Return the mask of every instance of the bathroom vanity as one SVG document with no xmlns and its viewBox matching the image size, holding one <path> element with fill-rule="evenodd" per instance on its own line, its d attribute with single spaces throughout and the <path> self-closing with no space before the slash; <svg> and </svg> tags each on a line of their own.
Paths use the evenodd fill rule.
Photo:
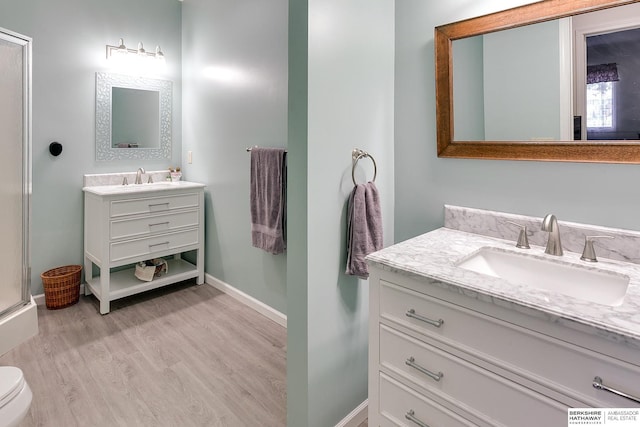
<svg viewBox="0 0 640 427">
<path fill-rule="evenodd" d="M 94 294 L 100 302 L 100 313 L 105 314 L 110 312 L 110 301 L 196 277 L 198 285 L 204 283 L 204 184 L 179 181 L 131 185 L 90 185 L 84 187 L 84 251 L 85 295 Z M 156 258 L 168 258 L 168 272 L 148 282 L 140 280 L 134 276 L 135 263 Z M 181 255 L 191 250 L 194 254 L 195 264 Z M 99 275 L 93 276 L 93 265 L 99 269 Z"/>
<path fill-rule="evenodd" d="M 581 262 L 578 247 L 582 233 L 618 234 L 619 245 L 637 245 L 640 234 L 613 229 L 576 227 L 560 222 L 560 229 L 568 245 L 562 258 L 545 254 L 539 226 L 541 219 L 461 208 L 447 207 L 445 227 L 376 252 L 367 258 L 370 269 L 369 426 L 546 426 L 567 425 L 567 408 L 639 408 L 640 386 L 640 264 L 600 257 L 597 263 Z M 521 257 L 538 262 L 539 283 L 528 283 L 467 268 L 467 262 L 489 251 L 505 254 L 508 263 Z M 557 275 L 556 268 L 567 269 L 569 281 L 574 273 L 586 275 L 584 290 L 556 285 L 559 290 L 545 289 L 543 274 L 548 267 Z M 517 232 L 507 224 L 507 220 L 528 223 L 532 232 L 532 249 L 515 248 Z M 485 217 L 479 221 L 492 230 L 484 236 L 465 223 L 474 217 Z M 607 280 L 620 281 L 624 286 L 612 290 Z M 509 240 L 495 236 L 501 229 L 512 236 Z M 586 288 L 592 275 L 594 289 Z M 621 397 L 617 392 L 625 393 L 636 400 Z"/>
</svg>

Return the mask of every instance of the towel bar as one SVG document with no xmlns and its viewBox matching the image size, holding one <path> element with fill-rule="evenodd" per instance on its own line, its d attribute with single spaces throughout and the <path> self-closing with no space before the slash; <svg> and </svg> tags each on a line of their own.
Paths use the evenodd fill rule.
<svg viewBox="0 0 640 427">
<path fill-rule="evenodd" d="M 362 149 L 354 148 L 352 152 L 352 178 L 354 185 L 357 185 L 355 178 L 355 168 L 357 163 L 359 159 L 367 157 L 370 158 L 373 163 L 374 167 L 374 176 L 371 182 L 375 182 L 377 174 L 377 165 L 375 159 L 368 153 Z"/>
<path fill-rule="evenodd" d="M 247 147 L 246 150 L 247 152 L 251 152 L 253 147 L 257 148 L 259 146 L 256 146 L 252 147 Z M 287 150 L 284 151 L 287 152 Z"/>
</svg>

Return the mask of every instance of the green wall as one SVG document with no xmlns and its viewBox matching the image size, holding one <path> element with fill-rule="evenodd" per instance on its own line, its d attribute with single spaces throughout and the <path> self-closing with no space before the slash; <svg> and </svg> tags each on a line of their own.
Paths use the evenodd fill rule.
<svg viewBox="0 0 640 427">
<path fill-rule="evenodd" d="M 192 151 L 193 164 L 183 163 L 186 179 L 206 183 L 205 273 L 234 287 L 282 313 L 287 312 L 287 253 L 276 256 L 251 246 L 249 198 L 250 155 L 245 149 L 255 145 L 271 147 L 287 147 L 287 0 L 239 0 L 231 2 L 220 0 L 187 0 L 182 3 L 183 29 L 183 159 L 187 159 L 187 152 Z"/>
<path fill-rule="evenodd" d="M 394 2 L 390 0 L 311 0 L 290 2 L 290 107 L 289 126 L 291 162 L 290 187 L 289 212 L 295 212 L 295 223 L 290 228 L 296 236 L 289 248 L 298 261 L 288 263 L 288 426 L 333 426 L 367 398 L 368 334 L 368 282 L 344 274 L 346 259 L 346 202 L 353 187 L 351 176 L 351 150 L 357 147 L 370 152 L 377 161 L 378 171 L 376 182 L 381 194 L 386 245 L 393 243 L 393 60 Z M 362 183 L 373 176 L 372 164 L 367 158 L 358 163 L 356 178 Z"/>
<path fill-rule="evenodd" d="M 452 45 L 453 65 L 453 77 L 454 121 L 454 134 L 456 140 L 485 140 L 484 97 L 483 35 L 464 39 L 455 40 Z"/>
<path fill-rule="evenodd" d="M 508 140 L 561 139 L 560 100 L 560 57 L 559 20 L 488 34 L 482 37 L 484 42 L 484 72 L 484 97 L 485 139 L 493 141 Z"/>
<path fill-rule="evenodd" d="M 32 272 L 31 281 L 32 295 L 42 294 L 43 290 L 40 274 L 48 269 L 63 265 L 83 263 L 83 205 L 82 174 L 133 171 L 141 166 L 148 170 L 159 170 L 181 163 L 181 4 L 175 0 L 115 0 L 107 2 L 78 0 L 52 1 L 30 0 L 0 0 L 0 27 L 31 37 L 33 41 L 32 130 L 32 219 L 31 224 Z M 167 61 L 167 69 L 156 77 L 173 80 L 173 151 L 171 159 L 150 161 L 95 161 L 95 72 L 110 71 L 105 58 L 105 45 L 116 44 L 121 37 L 133 48 L 141 40 L 149 49 L 161 44 Z M 49 155 L 48 146 L 53 140 L 63 144 L 63 152 L 58 158 Z"/>
<path fill-rule="evenodd" d="M 289 141 L 288 162 L 288 237 L 287 300 L 288 325 L 287 334 L 287 426 L 303 426 L 307 424 L 310 409 L 308 373 L 309 367 L 309 359 L 308 355 L 309 343 L 313 338 L 309 336 L 308 299 L 309 294 L 307 284 L 309 260 L 308 239 L 308 213 L 309 209 L 308 176 L 308 69 L 309 6 L 307 0 L 289 1 L 288 17 L 289 23 L 288 56 L 289 89 L 288 96 L 288 137 Z"/>
</svg>

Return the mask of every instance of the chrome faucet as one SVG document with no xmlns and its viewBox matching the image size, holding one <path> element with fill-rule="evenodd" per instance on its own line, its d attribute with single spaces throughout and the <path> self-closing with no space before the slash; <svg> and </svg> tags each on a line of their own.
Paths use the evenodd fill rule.
<svg viewBox="0 0 640 427">
<path fill-rule="evenodd" d="M 137 169 L 135 184 L 142 184 L 142 174 L 146 173 L 145 172 L 144 168 L 141 167 Z"/>
<path fill-rule="evenodd" d="M 549 232 L 549 235 L 546 248 L 545 253 L 552 255 L 558 256 L 562 256 L 563 253 L 560 235 L 559 228 L 556 217 L 552 214 L 549 214 L 544 217 L 542 224 L 541 230 L 544 231 Z"/>
</svg>

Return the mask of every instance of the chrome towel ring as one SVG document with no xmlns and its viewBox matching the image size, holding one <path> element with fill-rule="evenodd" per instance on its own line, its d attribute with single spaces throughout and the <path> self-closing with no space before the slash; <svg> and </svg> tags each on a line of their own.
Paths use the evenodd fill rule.
<svg viewBox="0 0 640 427">
<path fill-rule="evenodd" d="M 354 148 L 352 152 L 352 178 L 354 185 L 357 185 L 355 178 L 355 168 L 358 161 L 359 160 L 366 157 L 370 158 L 373 163 L 374 167 L 374 176 L 371 182 L 375 182 L 377 174 L 377 165 L 374 158 L 368 153 L 362 149 Z"/>
</svg>

